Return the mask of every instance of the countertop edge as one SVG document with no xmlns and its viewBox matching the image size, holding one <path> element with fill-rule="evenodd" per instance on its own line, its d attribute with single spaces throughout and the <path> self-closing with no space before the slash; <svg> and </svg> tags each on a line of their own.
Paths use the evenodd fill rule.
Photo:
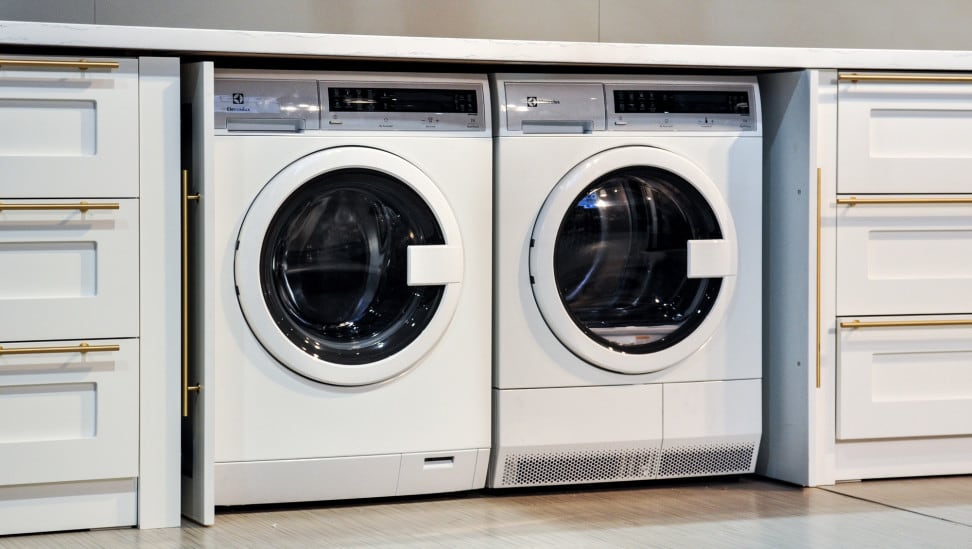
<svg viewBox="0 0 972 549">
<path fill-rule="evenodd" d="M 950 50 L 898 50 L 620 43 L 576 42 L 326 34 L 235 30 L 146 27 L 8 21 L 0 21 L 0 44 L 25 47 L 99 48 L 194 54 L 297 57 L 343 58 L 420 61 L 449 61 L 484 63 L 698 67 L 743 69 L 805 68 L 841 68 L 891 70 L 972 70 L 972 51 Z"/>
</svg>

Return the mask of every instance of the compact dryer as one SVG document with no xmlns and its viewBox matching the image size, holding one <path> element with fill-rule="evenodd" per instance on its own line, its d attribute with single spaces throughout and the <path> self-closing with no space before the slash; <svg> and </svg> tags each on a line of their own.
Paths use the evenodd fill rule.
<svg viewBox="0 0 972 549">
<path fill-rule="evenodd" d="M 469 490 L 485 486 L 490 440 L 490 362 L 492 150 L 488 85 L 485 76 L 241 71 L 216 69 L 210 89 L 196 82 L 196 93 L 207 98 L 210 112 L 196 112 L 211 124 L 211 176 L 202 191 L 203 265 L 198 299 L 203 301 L 201 359 L 213 376 L 198 398 L 213 398 L 207 434 L 193 433 L 197 452 L 193 481 L 206 483 L 213 494 L 193 513 L 209 523 L 207 506 L 354 498 Z M 197 459 L 211 443 L 211 476 Z"/>
<path fill-rule="evenodd" d="M 759 97 L 755 79 L 734 77 L 626 77 L 500 74 L 491 81 L 497 106 L 495 147 L 494 372 L 494 443 L 488 486 L 503 487 L 615 481 L 753 472 L 761 431 L 761 135 Z"/>
</svg>

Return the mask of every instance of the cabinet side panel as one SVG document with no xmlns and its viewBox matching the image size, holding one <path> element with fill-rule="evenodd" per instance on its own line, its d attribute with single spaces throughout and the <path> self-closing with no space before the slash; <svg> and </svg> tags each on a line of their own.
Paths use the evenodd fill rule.
<svg viewBox="0 0 972 549">
<path fill-rule="evenodd" d="M 212 129 L 214 125 L 212 102 L 213 94 L 213 62 L 202 62 L 182 66 L 181 80 L 183 111 L 185 129 L 183 163 L 189 167 L 189 194 L 198 193 L 201 197 L 197 203 L 188 206 L 186 213 L 188 236 L 184 260 L 188 261 L 188 327 L 187 331 L 188 375 L 187 383 L 200 386 L 199 390 L 188 395 L 188 417 L 182 423 L 182 513 L 200 524 L 211 525 L 215 520 L 214 497 L 214 419 L 213 372 L 214 354 L 212 328 L 214 286 L 208 273 L 214 273 L 212 233 L 214 206 L 210 192 L 213 179 Z"/>
<path fill-rule="evenodd" d="M 140 175 L 140 274 L 141 379 L 140 420 L 141 424 L 138 523 L 141 528 L 175 527 L 180 525 L 180 422 L 179 418 L 180 390 L 180 293 L 179 110 L 179 60 L 175 58 L 141 58 L 139 79 Z"/>
<path fill-rule="evenodd" d="M 809 483 L 809 425 L 808 380 L 815 363 L 807 351 L 810 347 L 814 265 L 810 261 L 810 248 L 816 237 L 808 231 L 815 219 L 809 218 L 816 206 L 815 189 L 809 180 L 811 136 L 810 73 L 801 71 L 771 74 L 760 77 L 764 127 L 764 134 L 763 327 L 763 433 L 757 471 L 767 476 L 802 485 Z"/>
</svg>

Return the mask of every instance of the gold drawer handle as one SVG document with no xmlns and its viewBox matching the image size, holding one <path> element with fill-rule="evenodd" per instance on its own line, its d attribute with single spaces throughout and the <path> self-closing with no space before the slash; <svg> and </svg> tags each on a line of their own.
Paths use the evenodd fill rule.
<svg viewBox="0 0 972 549">
<path fill-rule="evenodd" d="M 82 60 L 74 61 L 42 60 L 37 59 L 0 59 L 0 67 L 46 68 L 61 68 L 76 69 L 80 71 L 85 71 L 89 69 L 105 69 L 114 70 L 120 67 L 119 62 L 89 61 Z"/>
<path fill-rule="evenodd" d="M 856 82 L 863 81 L 883 83 L 972 83 L 972 75 L 960 75 L 904 74 L 880 73 L 863 73 L 843 72 L 838 74 L 838 80 Z"/>
<path fill-rule="evenodd" d="M 91 352 L 112 352 L 121 350 L 119 345 L 91 345 L 87 343 L 82 343 L 77 346 L 32 347 L 6 349 L 0 345 L 0 356 L 7 355 L 47 354 L 60 353 L 78 353 L 85 354 Z"/>
<path fill-rule="evenodd" d="M 45 211 L 68 210 L 77 210 L 84 213 L 90 210 L 117 210 L 121 207 L 119 203 L 89 203 L 84 200 L 76 204 L 59 203 L 43 204 L 20 203 L 18 204 L 7 204 L 0 202 L 0 211 L 6 210 L 19 211 Z"/>
<path fill-rule="evenodd" d="M 841 328 L 868 328 L 891 327 L 937 327 L 960 326 L 972 326 L 972 319 L 968 320 L 941 320 L 919 320 L 897 321 L 880 321 L 864 322 L 857 320 L 847 321 L 839 323 Z"/>
<path fill-rule="evenodd" d="M 189 380 L 189 322 L 189 252 L 188 248 L 189 212 L 189 203 L 194 202 L 198 203 L 202 198 L 200 194 L 189 194 L 189 174 L 187 170 L 182 170 L 182 201 L 181 205 L 182 223 L 182 271 L 181 275 L 182 289 L 182 358 L 182 417 L 189 417 L 189 393 L 199 393 L 202 389 L 202 384 L 190 385 Z"/>
<path fill-rule="evenodd" d="M 972 204 L 972 197 L 926 197 L 904 198 L 859 198 L 854 196 L 847 198 L 837 198 L 837 204 L 852 205 L 917 205 L 940 204 Z"/>
</svg>

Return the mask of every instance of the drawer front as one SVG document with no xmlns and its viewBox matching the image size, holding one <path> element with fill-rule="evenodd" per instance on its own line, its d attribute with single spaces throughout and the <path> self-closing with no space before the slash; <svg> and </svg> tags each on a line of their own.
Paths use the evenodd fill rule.
<svg viewBox="0 0 972 549">
<path fill-rule="evenodd" d="M 0 66 L 0 174 L 0 200 L 9 198 L 70 197 L 138 197 L 138 68 L 136 59 L 118 60 L 119 69 L 55 69 Z M 13 56 L 2 56 L 8 59 L 26 59 Z"/>
<path fill-rule="evenodd" d="M 136 477 L 138 472 L 138 339 L 119 339 L 115 340 L 85 340 L 3 343 L 0 353 L 0 418 L 0 453 L 4 466 L 0 468 L 0 485 L 5 485 Z M 89 349 L 117 345 L 119 350 L 99 350 L 83 353 L 77 351 L 87 344 Z M 7 354 L 16 350 L 33 352 L 29 354 Z"/>
<path fill-rule="evenodd" d="M 863 315 L 972 313 L 972 204 L 861 204 L 839 206 L 837 221 L 837 271 L 836 302 L 838 315 Z"/>
<path fill-rule="evenodd" d="M 972 434 L 972 316 L 922 317 L 841 318 L 838 331 L 837 402 L 837 438 L 842 440 L 963 435 Z M 895 323 L 900 325 L 872 326 L 876 322 Z M 946 321 L 954 324 L 935 325 L 939 321 Z M 856 320 L 861 327 L 848 327 Z"/>
<path fill-rule="evenodd" d="M 0 312 L 0 339 L 8 341 L 20 341 L 138 336 L 138 201 L 133 198 L 119 201 L 93 200 L 89 205 L 106 205 L 114 209 L 80 211 L 45 209 L 11 210 L 8 206 L 39 208 L 66 205 L 77 205 L 79 201 L 25 200 L 6 200 L 0 207 Z"/>
<path fill-rule="evenodd" d="M 972 193 L 972 138 L 972 83 L 858 82 L 842 81 L 838 89 L 838 193 Z"/>
</svg>

